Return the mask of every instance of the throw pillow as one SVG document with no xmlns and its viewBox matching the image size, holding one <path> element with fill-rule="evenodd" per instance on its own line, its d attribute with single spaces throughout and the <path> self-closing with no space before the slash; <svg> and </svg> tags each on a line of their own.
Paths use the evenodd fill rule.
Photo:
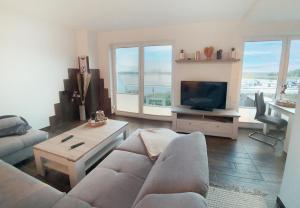
<svg viewBox="0 0 300 208">
<path fill-rule="evenodd" d="M 0 116 L 0 138 L 3 137 L 14 135 L 22 135 L 27 133 L 27 129 L 28 131 L 31 127 L 25 119 L 21 117 L 10 115 L 6 115 L 4 116 Z"/>
<path fill-rule="evenodd" d="M 174 138 L 178 137 L 177 133 L 169 129 L 146 129 L 140 131 L 140 137 L 146 148 L 148 155 L 151 160 L 156 160 L 161 152 L 165 151 L 164 150 L 168 145 Z"/>
</svg>

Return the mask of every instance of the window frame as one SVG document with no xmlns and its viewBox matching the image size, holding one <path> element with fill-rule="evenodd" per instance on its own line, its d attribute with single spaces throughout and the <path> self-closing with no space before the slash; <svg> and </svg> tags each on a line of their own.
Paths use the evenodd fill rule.
<svg viewBox="0 0 300 208">
<path fill-rule="evenodd" d="M 143 42 L 125 43 L 121 43 L 111 44 L 111 82 L 112 83 L 111 87 L 112 89 L 113 107 L 115 114 L 118 115 L 133 117 L 150 119 L 157 120 L 172 121 L 172 115 L 168 116 L 156 115 L 144 114 L 143 110 L 144 98 L 144 47 L 155 46 L 172 46 L 172 51 L 171 70 L 172 68 L 171 77 L 171 108 L 174 104 L 174 93 L 173 89 L 174 83 L 174 62 L 173 64 L 174 56 L 174 43 L 171 41 L 155 41 L 153 42 Z M 138 62 L 139 70 L 139 94 L 138 92 L 139 100 L 139 113 L 134 113 L 117 110 L 117 80 L 116 57 L 116 49 L 121 48 L 130 48 L 132 47 L 137 47 L 139 52 L 139 59 L 138 57 L 139 63 Z"/>
</svg>

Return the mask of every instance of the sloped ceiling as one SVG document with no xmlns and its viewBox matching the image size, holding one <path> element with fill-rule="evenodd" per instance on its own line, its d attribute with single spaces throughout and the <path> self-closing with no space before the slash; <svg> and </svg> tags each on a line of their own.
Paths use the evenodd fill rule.
<svg viewBox="0 0 300 208">
<path fill-rule="evenodd" d="M 171 25 L 185 23 L 191 23 L 207 21 L 263 21 L 267 22 L 278 21 L 300 21 L 300 0 L 28 0 L 24 1 L 16 0 L 0 0 L 0 9 L 9 10 L 30 16 L 62 24 L 75 29 L 106 30 L 110 30 L 132 28 Z"/>
</svg>

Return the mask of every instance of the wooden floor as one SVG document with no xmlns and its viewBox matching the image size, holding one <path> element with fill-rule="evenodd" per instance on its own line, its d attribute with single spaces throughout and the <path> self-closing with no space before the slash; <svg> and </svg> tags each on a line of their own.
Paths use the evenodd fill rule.
<svg viewBox="0 0 300 208">
<path fill-rule="evenodd" d="M 279 191 L 285 162 L 285 156 L 276 157 L 273 148 L 254 140 L 248 138 L 249 130 L 239 130 L 239 136 L 237 142 L 230 139 L 207 136 L 208 156 L 209 160 L 210 180 L 210 185 L 232 190 L 242 191 L 242 192 L 259 194 L 265 197 L 268 207 L 277 207 L 275 202 Z M 52 171 L 48 171 L 48 174 L 44 178 L 37 175 L 33 158 L 16 165 L 18 168 L 60 190 L 66 192 L 70 190 L 68 178 L 66 175 Z M 113 119 L 124 120 L 129 122 L 129 134 L 138 128 L 171 128 L 171 122 L 156 121 L 133 118 L 120 117 L 114 116 Z M 79 124 L 80 123 L 72 123 L 61 128 L 54 132 L 49 135 L 53 136 Z"/>
</svg>

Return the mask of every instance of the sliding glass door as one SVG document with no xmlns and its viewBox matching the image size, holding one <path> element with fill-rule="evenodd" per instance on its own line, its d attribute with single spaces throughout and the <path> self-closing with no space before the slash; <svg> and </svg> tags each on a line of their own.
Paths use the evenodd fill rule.
<svg viewBox="0 0 300 208">
<path fill-rule="evenodd" d="M 117 98 L 116 107 L 117 111 L 121 111 L 135 113 L 139 113 L 139 47 L 133 47 L 131 48 L 117 48 L 115 52 L 116 62 L 115 61 L 116 71 L 116 100 Z"/>
<path fill-rule="evenodd" d="M 172 46 L 148 46 L 144 48 L 144 97 L 143 112 L 144 114 L 170 116 L 172 111 L 170 109 L 171 105 L 171 94 L 172 72 Z"/>
<path fill-rule="evenodd" d="M 141 45 L 134 47 L 118 47 L 114 48 L 114 52 L 115 56 L 114 61 L 115 74 L 114 78 L 115 88 L 115 92 L 116 112 L 124 114 L 134 114 L 140 116 L 146 115 L 157 116 L 171 116 L 171 104 L 172 65 L 172 45 L 153 45 L 149 46 Z"/>
</svg>

